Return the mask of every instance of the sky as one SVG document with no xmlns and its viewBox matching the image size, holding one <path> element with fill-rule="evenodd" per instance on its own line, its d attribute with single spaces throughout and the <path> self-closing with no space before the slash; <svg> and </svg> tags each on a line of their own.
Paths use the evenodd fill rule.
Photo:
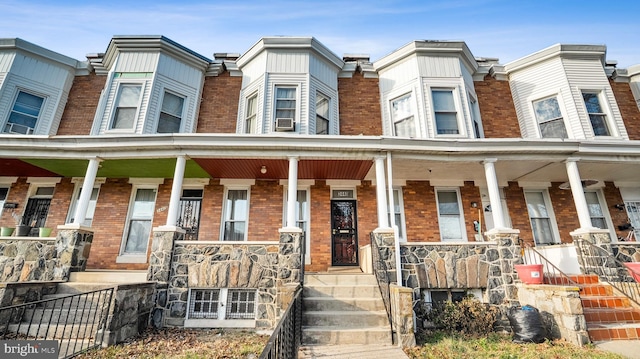
<svg viewBox="0 0 640 359">
<path fill-rule="evenodd" d="M 528 55 L 558 43 L 607 45 L 607 60 L 616 60 L 620 69 L 640 63 L 640 0 L 605 1 L 583 0 L 422 0 L 391 1 L 341 0 L 318 1 L 312 0 L 225 0 L 183 0 L 179 1 L 117 0 L 95 2 L 70 0 L 0 0 L 0 38 L 19 38 L 79 60 L 85 60 L 87 54 L 105 52 L 112 35 L 162 35 L 208 58 L 213 58 L 213 53 L 243 53 L 264 36 L 313 36 L 340 57 L 346 54 L 367 54 L 375 61 L 414 40 L 464 40 L 474 56 L 496 58 L 504 64 Z"/>
</svg>

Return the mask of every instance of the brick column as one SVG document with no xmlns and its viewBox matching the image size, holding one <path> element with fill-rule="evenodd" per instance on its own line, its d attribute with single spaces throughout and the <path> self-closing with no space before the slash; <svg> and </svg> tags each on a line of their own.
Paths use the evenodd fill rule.
<svg viewBox="0 0 640 359">
<path fill-rule="evenodd" d="M 499 262 L 499 268 L 489 268 L 489 275 L 488 286 L 489 302 L 492 304 L 503 304 L 506 302 L 509 306 L 518 304 L 517 291 L 515 284 L 517 276 L 514 265 L 523 263 L 520 247 L 518 244 L 519 230 L 511 229 L 495 229 L 487 232 L 485 234 L 489 241 L 494 241 L 497 247 Z"/>
<path fill-rule="evenodd" d="M 171 267 L 174 245 L 174 240 L 183 240 L 185 231 L 181 228 L 170 226 L 161 226 L 153 229 L 152 249 L 149 259 L 149 263 L 147 277 L 147 281 L 156 281 L 155 307 L 152 311 L 151 318 L 152 325 L 156 328 L 160 328 L 164 326 L 164 319 L 167 315 L 169 310 L 168 305 L 168 284 L 171 273 Z"/>
<path fill-rule="evenodd" d="M 90 228 L 75 224 L 58 226 L 57 236 L 55 246 L 57 253 L 57 263 L 54 272 L 54 280 L 68 280 L 71 272 L 80 272 L 86 270 L 86 263 L 90 253 L 94 233 Z"/>
</svg>

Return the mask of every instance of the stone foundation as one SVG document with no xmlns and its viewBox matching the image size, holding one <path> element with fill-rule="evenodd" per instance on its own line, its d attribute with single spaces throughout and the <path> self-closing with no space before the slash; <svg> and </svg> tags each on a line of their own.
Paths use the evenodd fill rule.
<svg viewBox="0 0 640 359">
<path fill-rule="evenodd" d="M 57 260 L 56 242 L 54 240 L 20 239 L 21 240 L 0 241 L 0 282 L 13 282 L 46 281 L 55 279 Z"/>
</svg>

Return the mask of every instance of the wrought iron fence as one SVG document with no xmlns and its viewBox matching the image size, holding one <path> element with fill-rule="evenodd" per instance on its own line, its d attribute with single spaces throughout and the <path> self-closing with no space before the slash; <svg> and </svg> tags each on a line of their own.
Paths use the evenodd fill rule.
<svg viewBox="0 0 640 359">
<path fill-rule="evenodd" d="M 390 274 L 387 266 L 384 260 L 380 255 L 380 251 L 373 233 L 371 233 L 371 240 L 373 269 L 382 296 L 391 330 L 392 336 L 392 344 L 395 344 L 394 328 L 392 319 L 390 287 L 391 280 L 389 278 Z"/>
<path fill-rule="evenodd" d="M 292 300 L 267 343 L 259 359 L 286 359 L 297 358 L 297 353 L 300 346 L 302 333 L 302 287 L 299 287 L 295 293 Z"/>
<path fill-rule="evenodd" d="M 539 264 L 543 265 L 543 277 L 544 283 L 554 285 L 577 285 L 578 283 L 552 263 L 529 243 L 525 244 L 522 240 L 519 240 L 522 251 L 523 262 L 528 265 Z"/>
<path fill-rule="evenodd" d="M 611 244 L 596 245 L 588 240 L 583 239 L 574 241 L 579 254 L 578 256 L 582 269 L 585 274 L 593 274 L 598 275 L 600 279 L 608 283 L 620 293 L 624 295 L 640 306 L 640 288 L 636 280 L 640 279 L 640 273 L 638 270 L 626 267 L 625 263 L 614 257 Z"/>
<path fill-rule="evenodd" d="M 4 340 L 57 340 L 59 344 L 59 358 L 70 358 L 94 348 L 101 346 L 113 295 L 114 288 L 108 288 L 89 292 L 42 300 L 0 308 L 0 338 Z"/>
</svg>

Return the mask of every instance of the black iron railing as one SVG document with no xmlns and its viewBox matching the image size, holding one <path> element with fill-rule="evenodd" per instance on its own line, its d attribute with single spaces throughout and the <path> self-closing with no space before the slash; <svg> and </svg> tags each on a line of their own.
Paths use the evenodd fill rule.
<svg viewBox="0 0 640 359">
<path fill-rule="evenodd" d="M 552 263 L 529 243 L 525 244 L 520 239 L 520 243 L 522 251 L 522 255 L 525 265 L 541 264 L 543 267 L 543 277 L 544 283 L 554 285 L 577 285 L 578 283 Z"/>
<path fill-rule="evenodd" d="M 390 287 L 391 280 L 389 278 L 390 274 L 387 266 L 384 260 L 380 255 L 380 251 L 373 233 L 371 233 L 372 263 L 375 276 L 380 290 L 387 314 L 392 334 L 392 344 L 395 344 L 393 320 L 392 317 Z"/>
<path fill-rule="evenodd" d="M 593 243 L 588 240 L 583 239 L 574 241 L 579 254 L 578 256 L 582 269 L 585 274 L 595 274 L 602 280 L 608 283 L 620 293 L 624 295 L 640 306 L 640 287 L 634 278 L 640 279 L 640 273 L 636 270 L 626 267 L 624 262 L 620 261 L 613 255 L 611 245 L 607 244 L 600 246 Z"/>
<path fill-rule="evenodd" d="M 300 346 L 302 333 L 302 286 L 295 293 L 292 301 L 289 305 L 266 345 L 259 358 L 262 359 L 290 359 L 297 358 L 298 350 Z"/>
<path fill-rule="evenodd" d="M 70 358 L 94 348 L 101 347 L 114 289 L 108 288 L 94 291 L 32 302 L 0 308 L 0 339 L 7 340 L 57 340 L 59 344 L 59 358 Z"/>
</svg>

